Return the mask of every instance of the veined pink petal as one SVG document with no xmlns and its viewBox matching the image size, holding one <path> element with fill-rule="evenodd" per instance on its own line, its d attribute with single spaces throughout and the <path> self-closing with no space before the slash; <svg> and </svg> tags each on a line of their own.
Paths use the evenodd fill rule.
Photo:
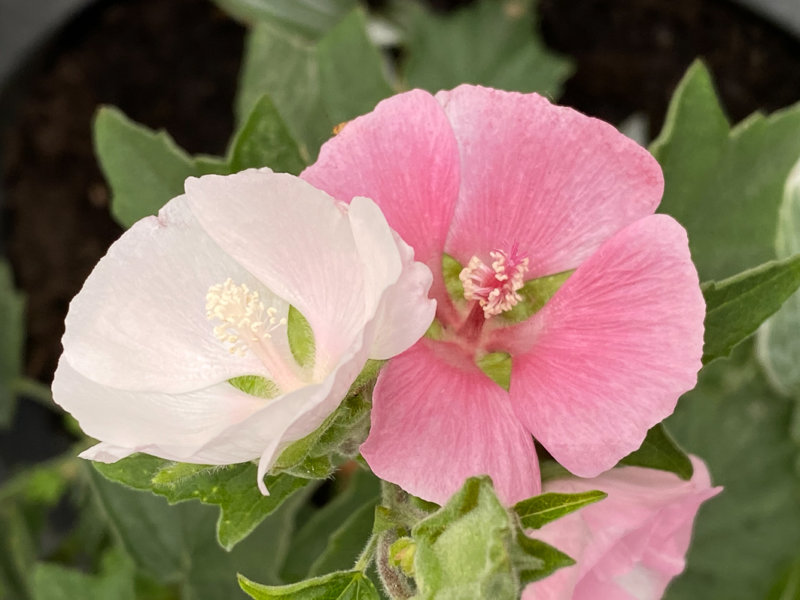
<svg viewBox="0 0 800 600">
<path fill-rule="evenodd" d="M 565 107 L 554 106 L 540 95 L 512 93 L 474 86 L 463 85 L 449 92 L 441 92 L 435 97 L 442 105 L 455 132 L 461 158 L 461 185 L 459 198 L 446 250 L 464 264 L 475 254 L 485 259 L 492 249 L 510 250 L 518 243 L 520 255 L 530 258 L 529 279 L 576 268 L 606 239 L 630 223 L 654 212 L 663 192 L 663 179 L 659 165 L 649 153 L 608 124 Z"/>
<path fill-rule="evenodd" d="M 690 481 L 683 481 L 671 473 L 636 467 L 626 467 L 613 469 L 593 479 L 563 478 L 544 483 L 544 492 L 577 493 L 593 490 L 606 491 L 607 498 L 529 533 L 569 554 L 578 564 L 560 570 L 551 576 L 528 586 L 522 596 L 523 600 L 657 600 L 661 598 L 669 582 L 683 570 L 694 518 L 701 504 L 721 491 L 720 487 L 712 488 L 707 468 L 698 458 L 692 457 L 695 473 Z"/>
<path fill-rule="evenodd" d="M 219 248 L 203 230 L 189 211 L 185 197 L 179 197 L 169 202 L 156 217 L 149 217 L 138 222 L 115 243 L 95 268 L 71 304 L 62 341 L 72 367 L 97 383 L 122 389 L 179 393 L 202 388 L 245 374 L 268 375 L 264 366 L 252 353 L 243 357 L 230 354 L 227 346 L 213 335 L 214 324 L 207 319 L 205 305 L 209 287 L 229 279 L 259 291 L 265 304 L 275 306 L 282 317 L 288 310 L 288 304 L 273 295 L 245 269 Z M 272 340 L 278 345 L 286 346 L 285 332 Z"/>
<path fill-rule="evenodd" d="M 364 279 L 360 269 L 353 266 L 360 260 L 347 215 L 327 194 L 292 176 L 248 170 L 231 176 L 207 176 L 187 179 L 186 189 L 192 211 L 214 241 L 279 296 L 297 308 L 307 319 L 314 333 L 317 351 L 315 370 L 329 370 L 364 327 L 365 319 L 372 317 L 366 313 Z"/>
<path fill-rule="evenodd" d="M 442 109 L 431 95 L 421 90 L 415 90 L 381 101 L 372 112 L 353 120 L 321 148 L 318 160 L 300 174 L 302 178 L 345 203 L 357 196 L 367 196 L 378 204 L 391 227 L 414 248 L 415 259 L 429 265 L 434 275 L 432 296 L 440 300 L 446 297 L 441 276 L 442 253 L 458 195 L 459 179 L 459 160 L 455 137 Z"/>
<path fill-rule="evenodd" d="M 459 364 L 457 355 L 445 357 L 435 348 L 444 344 L 423 339 L 409 350 L 392 360 L 381 372 L 373 396 L 372 427 L 368 438 L 361 448 L 362 454 L 376 475 L 395 483 L 413 495 L 442 504 L 459 489 L 468 476 L 484 474 L 492 475 L 499 498 L 509 505 L 538 493 L 540 485 L 538 465 L 531 436 L 520 426 L 512 412 L 506 392 L 482 373 L 464 357 Z"/>
<path fill-rule="evenodd" d="M 685 230 L 669 216 L 655 215 L 640 220 L 615 235 L 577 269 L 545 307 L 530 320 L 498 333 L 513 355 L 510 395 L 517 417 L 564 467 L 580 476 L 594 476 L 612 467 L 617 461 L 639 447 L 648 429 L 672 413 L 679 396 L 693 387 L 702 361 L 704 302 L 689 253 Z"/>
</svg>

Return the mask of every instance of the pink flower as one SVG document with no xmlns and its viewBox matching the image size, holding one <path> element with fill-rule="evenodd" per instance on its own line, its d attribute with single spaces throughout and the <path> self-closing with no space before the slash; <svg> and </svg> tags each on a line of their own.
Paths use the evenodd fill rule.
<svg viewBox="0 0 800 600">
<path fill-rule="evenodd" d="M 53 385 L 54 400 L 75 416 L 86 433 L 102 441 L 81 456 L 110 463 L 138 451 L 172 460 L 205 464 L 229 464 L 259 459 L 259 485 L 264 492 L 262 477 L 284 446 L 310 433 L 337 407 L 368 358 L 386 359 L 406 349 L 422 335 L 433 318 L 434 303 L 425 297 L 432 278 L 426 266 L 413 262 L 411 249 L 391 231 L 377 206 L 366 198 L 355 199 L 347 208 L 296 177 L 252 170 L 225 177 L 213 176 L 186 179 L 186 194 L 169 201 L 156 217 L 144 218 L 122 235 L 96 267 L 69 307 L 61 357 Z M 287 318 L 290 304 L 306 318 L 314 337 L 313 358 L 301 366 L 292 355 L 287 336 Z M 255 396 L 231 383 L 244 375 L 269 380 Z"/>
<path fill-rule="evenodd" d="M 694 475 L 690 481 L 682 481 L 675 474 L 636 467 L 614 469 L 594 479 L 563 478 L 545 483 L 544 492 L 575 493 L 598 489 L 606 492 L 608 497 L 577 512 L 552 522 L 530 533 L 534 537 L 556 546 L 576 560 L 577 564 L 527 586 L 522 596 L 522 600 L 659 600 L 671 579 L 683 571 L 694 519 L 701 503 L 722 491 L 721 487 L 711 487 L 708 471 L 701 460 L 693 456 Z"/>
<path fill-rule="evenodd" d="M 471 475 L 489 473 L 504 502 L 513 502 L 540 492 L 539 470 L 531 433 L 565 467 L 579 476 L 596 476 L 639 447 L 648 429 L 672 413 L 679 395 L 693 387 L 701 364 L 704 306 L 684 229 L 670 217 L 654 214 L 664 185 L 659 165 L 646 151 L 608 125 L 567 108 L 553 106 L 544 98 L 465 85 L 433 96 L 416 89 L 381 102 L 374 111 L 351 122 L 321 149 L 319 159 L 300 176 L 344 202 L 362 194 L 375 200 L 394 229 L 414 248 L 415 258 L 431 267 L 440 335 L 426 338 L 390 362 L 381 373 L 374 396 L 372 430 L 361 452 L 376 474 L 425 499 L 442 503 Z M 505 315 L 518 301 L 522 282 L 575 270 L 542 309 L 520 323 L 511 323 Z M 512 367 L 509 392 L 485 375 L 475 362 L 495 351 L 510 354 Z M 452 300 L 445 287 L 442 262 L 445 252 L 466 267 L 461 274 L 464 296 Z"/>
</svg>

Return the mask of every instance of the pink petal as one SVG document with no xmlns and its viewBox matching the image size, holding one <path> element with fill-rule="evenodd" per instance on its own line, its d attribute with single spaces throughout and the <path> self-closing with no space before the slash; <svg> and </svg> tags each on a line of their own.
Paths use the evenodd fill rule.
<svg viewBox="0 0 800 600">
<path fill-rule="evenodd" d="M 459 177 L 458 152 L 452 130 L 440 106 L 430 94 L 419 89 L 381 101 L 372 112 L 348 123 L 340 133 L 323 145 L 316 163 L 305 170 L 301 177 L 340 200 L 348 203 L 354 196 L 365 196 L 374 200 L 382 210 L 390 226 L 414 248 L 416 260 L 426 263 L 431 269 L 438 284 L 433 296 L 439 298 L 445 294 L 440 281 L 442 252 L 458 195 Z"/>
<path fill-rule="evenodd" d="M 605 122 L 588 117 L 569 108 L 555 106 L 541 96 L 506 92 L 473 86 L 463 85 L 449 92 L 436 94 L 455 131 L 461 158 L 461 191 L 446 250 L 464 264 L 474 255 L 487 257 L 489 251 L 497 248 L 508 251 L 518 243 L 520 254 L 530 258 L 530 277 L 537 277 L 575 268 L 606 239 L 635 220 L 653 213 L 661 198 L 663 183 L 660 167 L 649 153 Z"/>
<path fill-rule="evenodd" d="M 408 351 L 390 361 L 380 374 L 373 396 L 372 427 L 368 438 L 361 448 L 362 454 L 377 476 L 397 484 L 408 492 L 429 501 L 444 504 L 470 475 L 490 474 L 501 501 L 510 504 L 538 493 L 540 486 L 538 465 L 531 437 L 517 422 L 509 403 L 507 393 L 448 345 L 423 339 Z"/>
<path fill-rule="evenodd" d="M 328 372 L 363 328 L 368 316 L 364 302 L 365 291 L 359 253 L 354 240 L 347 214 L 327 194 L 292 176 L 249 170 L 225 177 L 211 175 L 187 179 L 186 188 L 191 207 L 198 220 L 214 241 L 276 294 L 297 308 L 307 319 L 314 333 L 317 352 L 315 370 Z"/>
<path fill-rule="evenodd" d="M 390 230 L 379 208 L 370 199 L 355 197 L 350 204 L 348 214 L 360 256 L 365 279 L 365 293 L 368 314 L 378 314 L 374 328 L 376 339 L 372 340 L 368 357 L 376 359 L 387 359 L 406 350 L 424 334 L 433 318 L 437 303 L 426 296 L 433 280 L 430 269 L 422 263 L 414 262 L 414 252 L 398 235 Z"/>
<path fill-rule="evenodd" d="M 209 287 L 230 278 L 260 291 L 265 303 L 274 305 L 284 315 L 288 309 L 286 303 L 275 297 L 246 270 L 218 247 L 203 230 L 189 210 L 184 196 L 172 200 L 154 217 L 149 217 L 138 222 L 117 241 L 95 268 L 71 304 L 62 343 L 72 367 L 99 384 L 132 390 L 180 393 L 209 386 L 239 375 L 252 374 L 268 375 L 263 364 L 252 354 L 241 357 L 229 353 L 228 348 L 213 335 L 214 324 L 206 318 L 205 303 Z"/>
<path fill-rule="evenodd" d="M 609 494 L 606 499 L 546 525 L 542 529 L 530 532 L 531 536 L 556 546 L 576 560 L 577 565 L 557 571 L 554 575 L 528 586 L 522 600 L 594 600 L 607 598 L 617 600 L 659 600 L 673 577 L 682 571 L 696 513 L 703 502 L 719 493 L 721 488 L 712 488 L 707 469 L 700 459 L 692 457 L 695 473 L 690 481 L 682 481 L 672 473 L 636 467 L 626 467 L 613 469 L 593 479 L 565 478 L 545 482 L 544 492 L 578 493 L 598 489 Z"/>
<path fill-rule="evenodd" d="M 594 476 L 612 467 L 617 461 L 639 447 L 648 429 L 671 414 L 680 395 L 694 387 L 702 356 L 704 304 L 696 272 L 690 258 L 685 230 L 669 216 L 655 215 L 637 221 L 607 241 L 569 279 L 541 311 L 524 324 L 498 332 L 496 344 L 510 347 L 513 360 L 510 394 L 517 417 L 565 468 L 582 477 Z"/>
</svg>

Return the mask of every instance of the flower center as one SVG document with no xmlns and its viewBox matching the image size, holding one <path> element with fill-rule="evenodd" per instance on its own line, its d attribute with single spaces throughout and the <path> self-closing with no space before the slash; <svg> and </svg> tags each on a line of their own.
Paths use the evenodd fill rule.
<svg viewBox="0 0 800 600">
<path fill-rule="evenodd" d="M 305 384 L 295 363 L 285 360 L 270 341 L 273 331 L 287 323 L 287 318 L 278 318 L 278 310 L 274 307 L 265 307 L 257 290 L 252 290 L 245 284 L 236 285 L 229 277 L 224 283 L 212 285 L 208 290 L 206 297 L 206 315 L 209 320 L 218 322 L 213 329 L 214 336 L 228 347 L 230 353 L 243 356 L 250 350 L 258 357 L 269 373 L 271 379 L 282 394 L 300 387 Z"/>
<path fill-rule="evenodd" d="M 209 320 L 218 322 L 213 331 L 215 336 L 222 342 L 228 344 L 230 353 L 244 356 L 249 348 L 271 338 L 271 332 L 287 323 L 285 318 L 277 319 L 277 309 L 271 306 L 267 308 L 261 300 L 258 291 L 250 290 L 246 284 L 235 285 L 229 277 L 224 283 L 210 286 L 206 296 L 206 315 Z"/>
<path fill-rule="evenodd" d="M 528 271 L 529 259 L 517 256 L 515 244 L 510 254 L 500 250 L 493 250 L 489 254 L 492 259 L 491 265 L 486 265 L 478 256 L 473 256 L 466 267 L 462 270 L 459 276 L 463 286 L 465 299 L 469 301 L 477 301 L 483 312 L 484 320 L 512 309 L 521 299 L 518 290 L 524 286 L 524 275 Z"/>
</svg>

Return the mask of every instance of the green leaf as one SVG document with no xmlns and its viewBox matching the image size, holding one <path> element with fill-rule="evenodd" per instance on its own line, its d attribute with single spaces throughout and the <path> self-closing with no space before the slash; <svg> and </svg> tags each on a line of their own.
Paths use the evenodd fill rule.
<svg viewBox="0 0 800 600">
<path fill-rule="evenodd" d="M 724 278 L 773 259 L 778 209 L 787 176 L 800 154 L 800 104 L 766 117 L 757 113 L 731 129 L 716 96 L 709 73 L 702 63 L 696 62 L 689 69 L 674 94 L 663 130 L 650 149 L 662 166 L 665 179 L 665 192 L 659 210 L 675 217 L 688 230 L 691 251 L 702 280 Z"/>
<path fill-rule="evenodd" d="M 274 599 L 297 600 L 379 600 L 379 595 L 372 582 L 360 570 L 334 573 L 284 586 L 267 586 L 259 584 L 239 575 L 239 582 L 241 589 L 256 600 L 270 600 Z"/>
<path fill-rule="evenodd" d="M 217 5 L 234 17 L 247 23 L 255 23 L 259 21 L 268 21 L 284 29 L 296 32 L 310 38 L 318 37 L 329 30 L 351 10 L 356 3 L 356 0 L 213 0 Z"/>
<path fill-rule="evenodd" d="M 326 113 L 321 98 L 321 91 L 315 46 L 303 37 L 283 30 L 271 23 L 261 22 L 251 29 L 246 38 L 244 57 L 236 103 L 236 113 L 239 122 L 244 122 L 261 96 L 268 93 L 294 139 L 305 162 L 313 162 L 319 147 L 331 134 L 334 123 Z"/>
<path fill-rule="evenodd" d="M 464 301 L 464 292 L 463 285 L 459 276 L 464 267 L 454 258 L 443 252 L 442 259 L 442 271 L 446 289 L 454 303 L 459 303 Z"/>
<path fill-rule="evenodd" d="M 800 597 L 800 560 L 798 560 L 788 569 L 784 569 L 779 578 L 775 583 L 767 597 L 766 600 L 798 600 Z"/>
<path fill-rule="evenodd" d="M 271 399 L 280 395 L 280 390 L 274 382 L 261 376 L 249 375 L 232 378 L 228 381 L 231 385 L 247 394 L 261 398 L 267 399 Z"/>
<path fill-rule="evenodd" d="M 405 70 L 409 87 L 419 87 L 434 92 L 443 89 L 450 89 L 462 83 L 473 83 L 501 89 L 529 92 L 536 91 L 552 97 L 560 96 L 562 84 L 573 71 L 572 64 L 566 59 L 546 49 L 534 31 L 532 2 L 525 0 L 480 0 L 447 16 L 439 16 L 419 7 L 414 11 L 408 36 Z"/>
<path fill-rule="evenodd" d="M 37 545 L 23 513 L 22 507 L 15 503 L 0 504 L 0 592 L 4 593 L 3 597 L 18 598 L 26 600 L 31 597 L 30 578 L 30 567 L 37 560 Z"/>
<path fill-rule="evenodd" d="M 103 557 L 102 572 L 97 575 L 88 575 L 77 570 L 69 569 L 57 564 L 41 563 L 34 568 L 32 579 L 33 600 L 74 600 L 79 598 L 83 600 L 135 600 L 134 587 L 134 570 L 132 562 L 121 552 L 112 551 Z"/>
<path fill-rule="evenodd" d="M 263 497 L 257 487 L 257 466 L 251 462 L 226 466 L 212 466 L 177 463 L 141 454 L 136 454 L 115 463 L 94 463 L 95 468 L 107 478 L 141 490 L 148 490 L 165 497 L 171 504 L 193 499 L 220 507 L 220 513 L 217 525 L 218 540 L 223 547 L 229 550 L 248 535 L 252 530 L 296 491 L 308 484 L 307 480 L 284 474 L 265 477 L 265 483 L 271 495 Z"/>
<path fill-rule="evenodd" d="M 797 328 L 800 323 L 800 293 L 795 292 L 778 311 L 763 324 L 756 339 L 757 356 L 765 370 L 769 381 L 779 392 L 800 397 L 800 338 L 797 334 Z M 778 228 L 775 245 L 778 258 L 787 258 L 800 253 L 800 161 L 798 161 L 786 182 L 783 199 L 779 214 Z"/>
<path fill-rule="evenodd" d="M 351 567 L 371 534 L 375 506 L 380 494 L 380 481 L 368 471 L 357 470 L 347 482 L 347 487 L 324 506 L 306 518 L 304 523 L 293 536 L 281 574 L 285 581 L 296 581 L 302 578 Z"/>
<path fill-rule="evenodd" d="M 289 346 L 293 356 L 299 365 L 305 368 L 309 368 L 313 367 L 315 356 L 315 340 L 312 328 L 303 315 L 294 307 L 290 305 L 287 321 L 287 333 Z"/>
<path fill-rule="evenodd" d="M 341 123 L 372 110 L 379 101 L 391 95 L 393 91 L 385 77 L 380 53 L 367 36 L 365 14 L 361 9 L 357 9 L 352 11 L 320 41 L 317 50 L 322 97 L 327 112 L 334 123 Z"/>
<path fill-rule="evenodd" d="M 313 162 L 321 144 L 331 136 L 335 125 L 372 109 L 377 101 L 392 92 L 384 77 L 380 56 L 366 35 L 364 14 L 356 8 L 319 40 L 314 40 L 267 22 L 260 22 L 248 33 L 236 107 L 238 121 L 243 121 L 263 94 L 269 94 L 293 138 L 297 141 L 300 154 L 307 163 Z"/>
<path fill-rule="evenodd" d="M 184 503 L 173 506 L 167 504 L 166 499 L 147 492 L 134 490 L 105 479 L 95 468 L 88 471 L 93 490 L 108 523 L 127 553 L 144 573 L 160 582 L 176 584 L 181 588 L 181 598 L 197 600 L 213 600 L 236 597 L 238 587 L 235 578 L 237 572 L 246 572 L 272 583 L 280 583 L 277 572 L 285 556 L 294 521 L 293 516 L 306 497 L 301 494 L 293 496 L 232 551 L 227 552 L 217 544 L 213 530 L 216 510 L 198 503 Z"/>
<path fill-rule="evenodd" d="M 621 460 L 619 464 L 657 469 L 674 473 L 684 480 L 690 480 L 693 474 L 693 466 L 688 456 L 672 438 L 661 422 L 649 430 L 640 448 Z"/>
<path fill-rule="evenodd" d="M 601 491 L 589 491 L 575 494 L 553 493 L 546 493 L 518 502 L 514 507 L 514 511 L 519 515 L 523 527 L 537 529 L 548 523 L 607 497 L 607 494 Z"/>
<path fill-rule="evenodd" d="M 12 421 L 16 402 L 15 382 L 21 377 L 22 367 L 22 355 L 24 340 L 24 321 L 25 301 L 23 295 L 15 289 L 10 265 L 5 260 L 0 260 L 0 330 L 1 334 L 0 339 L 0 429 L 8 427 Z"/>
<path fill-rule="evenodd" d="M 794 473 L 797 448 L 790 435 L 793 402 L 776 395 L 766 383 L 753 356 L 752 343 L 746 342 L 735 349 L 730 358 L 709 364 L 701 371 L 697 387 L 682 398 L 674 415 L 667 420 L 667 426 L 687 450 L 702 457 L 707 463 L 715 484 L 724 486 L 724 492 L 703 504 L 697 517 L 686 572 L 672 583 L 666 595 L 666 600 L 752 600 L 766 597 L 777 571 L 796 558 L 800 540 L 800 513 L 798 509 L 800 482 Z"/>
<path fill-rule="evenodd" d="M 510 354 L 503 352 L 493 352 L 476 359 L 476 364 L 481 370 L 485 374 L 502 388 L 508 392 L 510 384 L 512 361 Z"/>
<path fill-rule="evenodd" d="M 701 286 L 707 307 L 705 322 L 705 340 L 703 362 L 707 363 L 719 357 L 727 356 L 734 346 L 753 333 L 764 320 L 778 310 L 786 299 L 790 297 L 800 286 L 800 254 L 789 259 L 769 262 L 719 282 L 706 282 Z"/>
<path fill-rule="evenodd" d="M 231 173 L 250 168 L 268 167 L 277 172 L 285 172 L 297 175 L 306 167 L 296 143 L 270 97 L 265 94 L 258 99 L 249 115 L 236 134 L 229 150 L 229 163 Z"/>
<path fill-rule="evenodd" d="M 278 458 L 273 468 L 273 472 L 285 472 L 296 476 L 315 479 L 328 477 L 343 460 L 351 458 L 358 453 L 358 448 L 366 437 L 369 429 L 370 397 L 368 389 L 358 393 L 349 395 L 336 410 L 326 418 L 322 425 L 309 435 L 289 445 Z"/>
<path fill-rule="evenodd" d="M 494 493 L 490 479 L 485 476 L 469 478 L 461 489 L 438 511 L 418 522 L 412 529 L 412 537 L 417 545 L 414 560 L 415 579 L 420 599 L 437 598 L 495 598 L 499 600 L 519 598 L 522 586 L 573 562 L 569 557 L 543 543 L 526 538 Z"/>
<path fill-rule="evenodd" d="M 102 170 L 112 191 L 111 207 L 112 215 L 124 227 L 129 227 L 138 220 L 146 216 L 155 214 L 169 200 L 183 193 L 184 180 L 189 176 L 198 176 L 202 173 L 190 156 L 180 149 L 165 131 L 154 132 L 130 120 L 118 109 L 111 107 L 102 107 L 96 114 L 93 128 L 95 149 Z"/>
</svg>

